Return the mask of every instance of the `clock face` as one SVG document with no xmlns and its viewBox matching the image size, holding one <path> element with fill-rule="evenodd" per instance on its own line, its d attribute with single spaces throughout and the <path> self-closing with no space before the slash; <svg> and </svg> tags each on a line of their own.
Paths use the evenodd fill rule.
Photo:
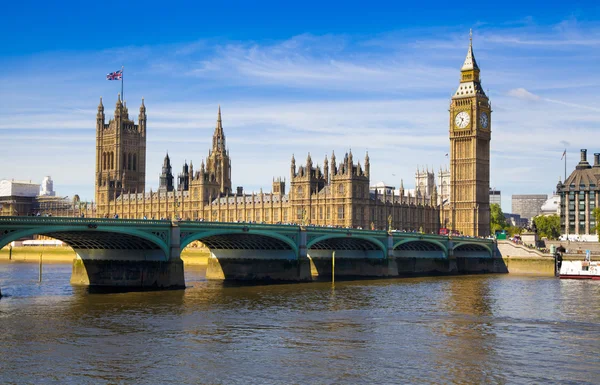
<svg viewBox="0 0 600 385">
<path fill-rule="evenodd" d="M 489 118 L 487 113 L 486 112 L 482 112 L 480 116 L 480 124 L 482 128 L 487 128 L 489 124 Z"/>
<path fill-rule="evenodd" d="M 458 113 L 455 118 L 455 125 L 460 128 L 466 128 L 470 121 L 470 117 L 468 113 L 465 111 L 461 111 L 463 112 Z"/>
</svg>

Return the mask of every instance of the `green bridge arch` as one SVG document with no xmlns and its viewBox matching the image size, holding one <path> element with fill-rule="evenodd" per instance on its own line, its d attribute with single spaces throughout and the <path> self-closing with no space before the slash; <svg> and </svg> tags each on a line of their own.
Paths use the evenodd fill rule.
<svg viewBox="0 0 600 385">
<path fill-rule="evenodd" d="M 181 240 L 180 249 L 181 251 L 192 242 L 201 240 L 212 236 L 223 235 L 235 235 L 239 234 L 248 235 L 256 235 L 279 240 L 290 246 L 291 250 L 298 256 L 299 251 L 299 247 L 293 240 L 286 236 L 270 231 L 239 228 L 239 229 L 201 230 L 197 230 L 197 231 L 185 229 L 185 232 L 192 233 Z"/>
<path fill-rule="evenodd" d="M 0 239 L 0 249 L 12 242 L 22 238 L 34 235 L 46 235 L 56 233 L 82 232 L 89 233 L 92 237 L 95 232 L 110 233 L 116 233 L 140 238 L 148 241 L 156 245 L 159 249 L 163 251 L 167 260 L 170 258 L 170 246 L 168 245 L 169 235 L 166 242 L 156 235 L 138 229 L 127 227 L 107 227 L 101 226 L 91 229 L 86 225 L 66 225 L 62 226 L 46 226 L 21 229 L 8 233 Z M 55 238 L 67 243 L 70 247 L 69 243 L 58 238 Z M 99 224 L 91 222 L 90 224 L 98 225 Z"/>
<path fill-rule="evenodd" d="M 307 249 L 309 249 L 316 244 L 323 241 L 330 239 L 345 239 L 349 238 L 365 240 L 376 245 L 380 248 L 383 253 L 384 258 L 387 254 L 387 246 L 377 239 L 369 236 L 358 234 L 352 234 L 349 236 L 346 234 L 327 234 L 318 237 L 314 239 L 307 243 Z"/>
<path fill-rule="evenodd" d="M 394 243 L 393 248 L 394 251 L 398 246 L 409 243 L 414 242 L 422 242 L 434 244 L 440 247 L 444 253 L 447 258 L 448 254 L 448 247 L 443 243 L 439 241 L 433 239 L 423 238 L 407 238 Z"/>
<path fill-rule="evenodd" d="M 490 255 L 491 258 L 494 254 L 492 248 L 488 245 L 486 243 L 472 242 L 464 241 L 466 242 L 461 242 L 455 243 L 452 249 L 454 252 L 458 247 L 462 246 L 469 245 L 480 247 L 485 249 Z"/>
</svg>

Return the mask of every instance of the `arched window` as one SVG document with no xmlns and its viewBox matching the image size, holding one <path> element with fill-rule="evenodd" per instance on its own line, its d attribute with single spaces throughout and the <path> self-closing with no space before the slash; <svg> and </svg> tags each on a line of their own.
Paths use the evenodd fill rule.
<svg viewBox="0 0 600 385">
<path fill-rule="evenodd" d="M 110 169 L 114 169 L 114 152 L 111 152 L 110 155 Z"/>
<path fill-rule="evenodd" d="M 297 189 L 297 195 L 298 197 L 302 197 L 303 195 L 303 189 L 300 185 Z"/>
<path fill-rule="evenodd" d="M 106 161 L 106 154 L 104 151 L 102 154 L 102 170 L 105 170 L 107 168 Z"/>
<path fill-rule="evenodd" d="M 338 193 L 340 194 L 344 194 L 344 186 L 343 184 L 339 184 L 338 189 Z"/>
<path fill-rule="evenodd" d="M 127 168 L 127 155 L 124 151 L 123 153 L 122 167 L 125 171 Z"/>
<path fill-rule="evenodd" d="M 132 170 L 132 155 L 130 152 L 128 155 L 128 169 L 131 170 Z"/>
<path fill-rule="evenodd" d="M 136 154 L 133 154 L 133 170 L 136 171 L 137 169 Z"/>
</svg>

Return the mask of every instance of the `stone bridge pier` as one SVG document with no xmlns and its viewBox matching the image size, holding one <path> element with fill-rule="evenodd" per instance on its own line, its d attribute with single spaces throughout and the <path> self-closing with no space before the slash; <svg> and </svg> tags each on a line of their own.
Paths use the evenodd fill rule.
<svg viewBox="0 0 600 385">
<path fill-rule="evenodd" d="M 100 238 L 107 238 L 101 244 L 103 248 L 99 249 L 87 248 L 78 248 L 76 242 L 70 241 L 77 255 L 73 263 L 71 284 L 77 286 L 86 286 L 104 288 L 135 288 L 143 290 L 170 289 L 185 289 L 184 270 L 183 262 L 180 257 L 179 238 L 179 228 L 174 226 L 167 230 L 170 234 L 167 241 L 169 245 L 167 250 L 143 239 L 129 236 L 120 244 L 112 245 L 119 237 L 114 234 L 107 233 L 102 237 L 93 237 L 94 242 L 98 242 Z"/>
</svg>

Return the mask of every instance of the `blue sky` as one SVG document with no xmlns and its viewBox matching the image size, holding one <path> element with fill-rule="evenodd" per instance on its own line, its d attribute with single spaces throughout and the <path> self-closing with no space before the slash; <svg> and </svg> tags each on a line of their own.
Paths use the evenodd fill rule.
<svg viewBox="0 0 600 385">
<path fill-rule="evenodd" d="M 300 162 L 309 152 L 316 163 L 335 150 L 338 158 L 351 147 L 356 160 L 369 150 L 373 184 L 379 181 L 398 186 L 402 177 L 406 188 L 413 186 L 416 166 L 436 169 L 448 162 L 448 101 L 458 85 L 459 73 L 467 49 L 469 28 L 473 28 L 474 52 L 482 72 L 482 83 L 492 102 L 491 186 L 502 190 L 504 211 L 510 212 L 510 194 L 551 193 L 564 172 L 560 154 L 567 148 L 569 172 L 578 160 L 580 148 L 588 148 L 589 154 L 599 152 L 600 100 L 600 2 L 499 2 L 493 6 L 483 2 L 455 8 L 452 2 L 411 3 L 395 2 L 245 2 L 130 2 L 103 4 L 99 2 L 24 2 L 4 4 L 0 20 L 0 177 L 40 181 L 46 175 L 52 175 L 59 195 L 79 194 L 83 199 L 93 199 L 95 141 L 95 111 L 100 95 L 110 117 L 121 84 L 105 81 L 105 74 L 125 65 L 125 97 L 134 117 L 143 96 L 148 112 L 147 188 L 156 188 L 163 156 L 168 149 L 177 171 L 186 159 L 198 165 L 207 154 L 219 104 L 223 111 L 223 122 L 232 158 L 233 184 L 257 191 L 261 187 L 270 192 L 272 176 L 288 177 L 291 154 Z"/>
</svg>

